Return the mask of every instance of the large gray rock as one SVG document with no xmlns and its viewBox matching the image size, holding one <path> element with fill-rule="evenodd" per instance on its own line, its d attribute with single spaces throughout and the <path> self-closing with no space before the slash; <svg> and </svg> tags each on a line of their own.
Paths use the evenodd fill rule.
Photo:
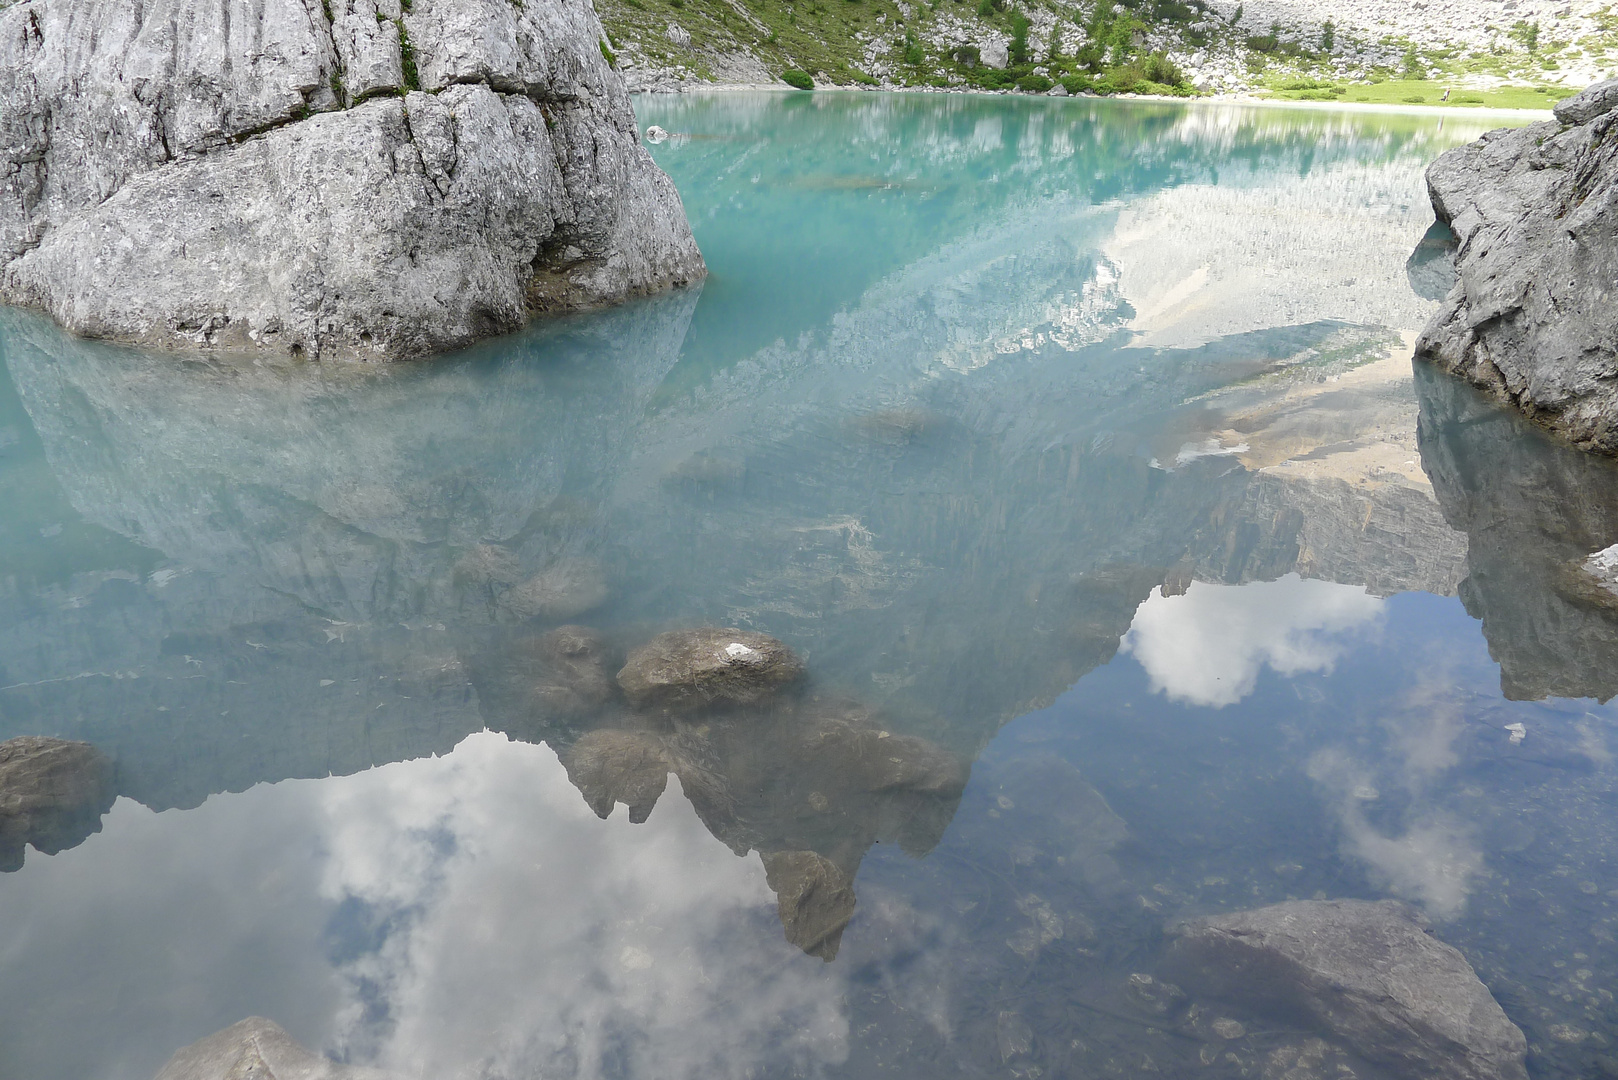
<svg viewBox="0 0 1618 1080">
<path fill-rule="evenodd" d="M 300 1045 L 280 1025 L 261 1017 L 250 1017 L 176 1051 L 153 1080 L 387 1080 L 387 1075 L 377 1070 L 337 1064 L 312 1053 Z"/>
<path fill-rule="evenodd" d="M 420 0 L 402 13 L 396 0 L 348 0 L 332 5 L 296 0 L 107 4 L 92 0 L 24 0 L 0 11 L 0 300 L 41 307 L 75 332 L 166 348 L 209 346 L 379 359 L 415 356 L 518 328 L 533 314 L 597 305 L 697 280 L 705 273 L 675 189 L 641 146 L 623 83 L 598 47 L 604 35 L 589 0 Z"/>
<path fill-rule="evenodd" d="M 92 744 L 38 736 L 26 736 L 0 742 L 0 871 L 15 871 L 23 865 L 25 846 L 30 844 L 42 853 L 53 854 L 76 845 L 100 828 L 100 821 L 115 799 L 112 763 Z"/>
<path fill-rule="evenodd" d="M 1458 950 L 1434 938 L 1419 915 L 1399 901 L 1290 901 L 1254 910 L 1190 921 L 1171 927 L 1170 961 L 1176 977 L 1193 991 L 1240 1003 L 1321 1028 L 1367 1060 L 1415 1080 L 1526 1080 L 1526 1041 Z"/>
<path fill-rule="evenodd" d="M 1442 155 L 1428 170 L 1427 181 L 1435 213 L 1456 233 L 1458 281 L 1418 341 L 1417 354 L 1474 383 L 1589 449 L 1618 454 L 1618 195 L 1618 140 L 1607 137 L 1618 120 L 1618 80 L 1598 84 L 1557 106 L 1556 120 L 1494 133 Z"/>
</svg>

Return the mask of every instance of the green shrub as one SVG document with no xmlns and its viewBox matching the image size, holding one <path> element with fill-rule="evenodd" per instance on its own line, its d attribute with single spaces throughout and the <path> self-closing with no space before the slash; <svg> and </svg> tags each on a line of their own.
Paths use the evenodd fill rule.
<svg viewBox="0 0 1618 1080">
<path fill-rule="evenodd" d="M 958 64 L 968 68 L 975 68 L 981 61 L 981 55 L 979 47 L 974 45 L 964 45 L 956 48 L 951 55 Z"/>
<path fill-rule="evenodd" d="M 1019 90 L 1031 93 L 1043 93 L 1051 89 L 1054 84 L 1052 80 L 1046 76 L 1035 73 L 1024 76 L 1016 81 L 1016 85 Z"/>
<path fill-rule="evenodd" d="M 1091 41 L 1080 48 L 1075 55 L 1076 62 L 1081 66 L 1087 69 L 1093 74 L 1099 75 L 1105 70 L 1105 52 L 1103 46 L 1097 42 Z"/>
<path fill-rule="evenodd" d="M 1136 92 L 1143 81 L 1137 71 L 1128 67 L 1114 68 L 1095 83 L 1094 89 L 1101 94 L 1114 94 Z"/>
<path fill-rule="evenodd" d="M 781 79 L 788 85 L 800 90 L 812 90 L 814 85 L 812 77 L 805 71 L 798 69 L 788 69 L 782 73 Z"/>
<path fill-rule="evenodd" d="M 1010 63 L 1015 64 L 1024 64 L 1028 62 L 1028 32 L 1030 27 L 1028 19 L 1019 10 L 1012 14 L 1012 25 L 1013 35 L 1009 47 Z"/>
<path fill-rule="evenodd" d="M 1335 42 L 1335 27 L 1332 19 L 1327 19 L 1322 25 L 1320 48 L 1322 52 L 1328 54 L 1333 50 Z"/>
<path fill-rule="evenodd" d="M 602 57 L 608 63 L 610 67 L 616 67 L 616 56 L 612 49 L 608 45 L 607 41 L 603 39 L 598 42 Z"/>
<path fill-rule="evenodd" d="M 907 31 L 905 36 L 902 57 L 904 62 L 912 66 L 920 66 L 926 61 L 926 55 L 924 49 L 912 33 Z"/>
<path fill-rule="evenodd" d="M 1148 81 L 1171 87 L 1177 86 L 1184 82 L 1184 76 L 1175 64 L 1163 53 L 1154 53 L 1146 58 L 1141 70 L 1142 77 Z"/>
<path fill-rule="evenodd" d="M 1417 104 L 1425 103 L 1426 97 L 1420 94 L 1404 96 L 1401 100 L 1406 103 Z"/>
<path fill-rule="evenodd" d="M 1508 30 L 1508 36 L 1517 41 L 1531 54 L 1537 51 L 1540 28 L 1537 21 L 1529 21 L 1519 20 Z"/>
<path fill-rule="evenodd" d="M 1408 80 L 1422 80 L 1427 77 L 1427 73 L 1423 65 L 1416 45 L 1412 44 L 1407 47 L 1403 60 L 1403 77 Z"/>
<path fill-rule="evenodd" d="M 1076 74 L 1064 77 L 1060 80 L 1061 84 L 1071 94 L 1075 95 L 1092 89 L 1092 80 L 1089 76 Z"/>
</svg>

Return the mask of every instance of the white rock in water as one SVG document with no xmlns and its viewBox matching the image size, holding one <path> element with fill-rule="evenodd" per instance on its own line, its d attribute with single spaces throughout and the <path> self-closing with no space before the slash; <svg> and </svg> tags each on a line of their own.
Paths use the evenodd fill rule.
<svg viewBox="0 0 1618 1080">
<path fill-rule="evenodd" d="M 83 0 L 22 0 L 0 10 L 0 300 L 43 308 L 76 333 L 165 348 L 222 346 L 310 356 L 392 359 L 421 355 L 519 328 L 534 314 L 608 303 L 698 280 L 705 272 L 674 187 L 640 144 L 624 85 L 601 51 L 602 28 L 591 8 L 498 0 L 418 0 L 399 19 L 381 18 L 371 0 L 216 0 L 155 0 L 140 6 Z M 415 66 L 406 72 L 400 35 L 410 41 Z"/>
<path fill-rule="evenodd" d="M 670 133 L 656 124 L 646 128 L 645 137 L 646 141 L 655 144 L 660 144 L 670 138 Z"/>
<path fill-rule="evenodd" d="M 1064 97 L 1069 96 L 1069 92 L 1064 85 L 1058 84 L 1052 88 L 1047 92 L 1047 96 L 1058 97 Z"/>
</svg>

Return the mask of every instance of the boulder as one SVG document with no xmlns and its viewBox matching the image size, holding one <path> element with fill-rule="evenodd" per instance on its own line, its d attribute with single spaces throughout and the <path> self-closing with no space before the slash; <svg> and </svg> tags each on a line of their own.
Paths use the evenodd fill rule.
<svg viewBox="0 0 1618 1080">
<path fill-rule="evenodd" d="M 1010 60 L 1008 43 L 1003 40 L 993 39 L 983 42 L 979 47 L 979 55 L 983 64 L 988 67 L 1000 70 L 1006 69 L 1009 65 Z"/>
<path fill-rule="evenodd" d="M 717 705 L 745 705 L 760 702 L 801 678 L 805 669 L 796 655 L 780 641 L 767 635 L 734 629 L 702 628 L 666 632 L 632 653 L 616 678 L 627 697 L 637 706 L 687 710 Z"/>
<path fill-rule="evenodd" d="M 1250 911 L 1188 921 L 1170 927 L 1169 968 L 1175 978 L 1192 991 L 1314 1027 L 1368 1061 L 1415 1080 L 1526 1080 L 1526 1041 L 1458 950 L 1434 938 L 1416 911 L 1398 901 L 1290 901 Z"/>
<path fill-rule="evenodd" d="M 130 6 L 86 0 L 23 0 L 0 9 L 0 300 L 42 308 L 75 332 L 162 348 L 224 347 L 259 352 L 372 359 L 408 358 L 519 328 L 532 315 L 608 303 L 698 280 L 705 272 L 675 189 L 641 145 L 623 82 L 602 51 L 603 31 L 588 0 L 418 0 L 341 0 L 325 5 L 296 0 L 162 0 Z"/>
<path fill-rule="evenodd" d="M 28 735 L 0 743 L 0 871 L 15 871 L 22 866 L 26 844 L 47 855 L 76 846 L 100 828 L 100 821 L 115 799 L 112 764 L 101 751 L 89 743 Z"/>
<path fill-rule="evenodd" d="M 177 1051 L 157 1074 L 154 1080 L 388 1080 L 387 1074 L 373 1069 L 338 1064 L 312 1053 L 300 1045 L 280 1025 L 261 1017 L 250 1017 Z"/>
<path fill-rule="evenodd" d="M 1477 385 L 1588 449 L 1618 454 L 1618 171 L 1618 139 L 1609 137 L 1618 119 L 1618 79 L 1593 86 L 1557 106 L 1555 121 L 1496 131 L 1439 157 L 1428 170 L 1427 183 L 1435 214 L 1455 233 L 1457 280 L 1417 342 L 1417 355 Z"/>
</svg>

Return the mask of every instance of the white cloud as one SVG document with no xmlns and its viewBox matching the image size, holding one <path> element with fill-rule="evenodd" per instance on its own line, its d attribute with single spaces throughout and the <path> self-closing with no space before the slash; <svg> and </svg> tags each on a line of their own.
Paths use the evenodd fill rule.
<svg viewBox="0 0 1618 1080">
<path fill-rule="evenodd" d="M 1340 635 L 1372 625 L 1380 617 L 1384 603 L 1358 587 L 1305 579 L 1291 573 L 1275 581 L 1232 586 L 1194 582 L 1184 595 L 1168 597 L 1155 592 L 1140 606 L 1120 650 L 1133 654 L 1147 672 L 1153 692 L 1164 692 L 1172 699 L 1215 708 L 1233 704 L 1250 694 L 1264 665 L 1283 675 L 1329 671 L 1345 648 Z"/>
</svg>

